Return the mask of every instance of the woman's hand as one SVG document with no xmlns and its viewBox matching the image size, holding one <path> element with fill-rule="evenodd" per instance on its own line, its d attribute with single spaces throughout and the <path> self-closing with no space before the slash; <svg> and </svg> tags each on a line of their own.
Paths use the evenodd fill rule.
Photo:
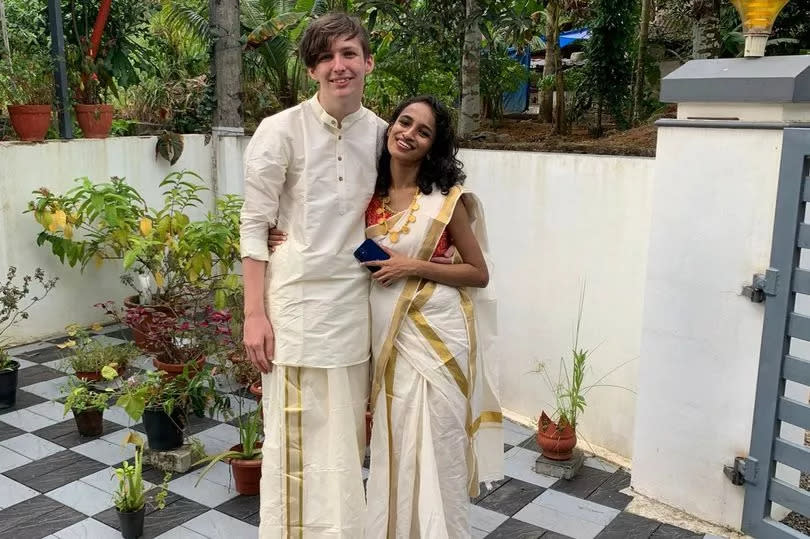
<svg viewBox="0 0 810 539">
<path fill-rule="evenodd" d="M 268 236 L 268 247 L 271 253 L 275 251 L 275 248 L 279 246 L 284 243 L 287 239 L 287 233 L 277 228 L 270 228 Z"/>
<path fill-rule="evenodd" d="M 388 286 L 395 281 L 416 274 L 416 268 L 419 261 L 395 252 L 383 246 L 379 246 L 391 257 L 387 260 L 373 261 L 369 261 L 362 264 L 366 266 L 377 266 L 381 268 L 372 274 L 373 279 L 383 286 Z"/>
</svg>

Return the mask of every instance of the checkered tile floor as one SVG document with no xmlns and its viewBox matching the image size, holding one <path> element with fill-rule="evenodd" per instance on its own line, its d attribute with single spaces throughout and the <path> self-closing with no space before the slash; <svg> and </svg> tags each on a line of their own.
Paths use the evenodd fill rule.
<svg viewBox="0 0 810 539">
<path fill-rule="evenodd" d="M 99 539 L 121 537 L 111 495 L 115 488 L 112 469 L 134 453 L 119 443 L 127 429 L 142 430 L 142 425 L 132 422 L 120 408 L 105 411 L 104 435 L 93 439 L 78 436 L 72 414 L 63 417 L 60 388 L 68 378 L 61 365 L 64 352 L 55 346 L 65 339 L 54 339 L 12 349 L 10 354 L 21 363 L 16 407 L 0 412 L 0 538 L 76 538 Z M 617 538 L 697 538 L 703 536 L 623 511 L 632 498 L 626 493 L 631 479 L 629 473 L 592 457 L 574 480 L 564 481 L 537 474 L 531 469 L 538 454 L 531 430 L 507 422 L 504 449 L 506 477 L 471 505 L 474 538 Z M 147 512 L 144 538 L 257 538 L 258 497 L 240 496 L 233 490 L 228 465 L 220 463 L 195 487 L 199 470 L 172 476 L 165 510 Z M 225 450 L 238 440 L 237 428 L 219 418 L 193 418 L 189 433 L 203 443 L 208 454 Z M 256 405 L 251 397 L 223 382 L 221 388 L 245 412 Z M 95 338 L 113 344 L 129 337 L 126 329 L 109 327 Z M 146 468 L 143 478 L 152 485 L 161 483 L 162 472 Z M 139 358 L 134 368 L 152 369 L 149 358 Z"/>
</svg>

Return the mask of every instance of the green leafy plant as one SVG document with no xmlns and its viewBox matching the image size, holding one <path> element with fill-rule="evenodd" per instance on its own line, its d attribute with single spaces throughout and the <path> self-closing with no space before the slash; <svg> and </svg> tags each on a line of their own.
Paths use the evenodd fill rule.
<svg viewBox="0 0 810 539">
<path fill-rule="evenodd" d="M 188 213 L 203 204 L 200 193 L 207 190 L 201 177 L 192 171 L 172 172 L 160 182 L 165 202 L 161 208 L 150 208 L 140 193 L 121 178 L 114 177 L 107 183 L 94 184 L 87 178 L 78 179 L 78 186 L 62 195 L 55 194 L 45 188 L 34 191 L 35 199 L 29 203 L 29 210 L 44 229 L 37 237 L 38 246 L 49 242 L 53 254 L 71 266 L 79 265 L 83 270 L 91 261 L 98 267 L 106 260 L 121 260 L 124 272 L 122 280 L 140 293 L 141 305 L 148 303 L 171 305 L 187 303 L 190 294 L 207 295 L 213 290 L 239 286 L 238 276 L 232 274 L 234 265 L 239 260 L 239 213 L 242 201 L 235 195 L 226 195 L 215 202 L 217 210 L 198 221 L 192 221 Z M 224 302 L 224 294 L 214 293 L 218 303 Z"/>
<path fill-rule="evenodd" d="M 238 422 L 241 450 L 224 451 L 215 455 L 208 456 L 194 463 L 194 466 L 208 462 L 208 464 L 201 472 L 195 485 L 196 487 L 204 476 L 215 466 L 217 462 L 230 459 L 247 460 L 253 460 L 260 459 L 262 455 L 262 449 L 256 445 L 261 440 L 262 428 L 262 420 L 258 409 L 244 416 L 240 416 Z"/>
<path fill-rule="evenodd" d="M 53 70 L 53 64 L 47 53 L 39 52 L 32 52 L 17 56 L 13 59 L 0 59 L 0 104 L 32 104 L 47 105 L 52 103 L 54 91 Z"/>
<path fill-rule="evenodd" d="M 585 289 L 583 288 L 580 298 L 573 343 L 571 350 L 571 362 L 570 367 L 564 357 L 560 359 L 557 382 L 552 381 L 545 364 L 541 363 L 537 367 L 536 371 L 542 375 L 555 400 L 555 409 L 550 419 L 555 422 L 560 430 L 567 424 L 576 429 L 580 415 L 584 413 L 587 405 L 586 397 L 591 390 L 598 387 L 612 387 L 629 390 L 625 387 L 602 383 L 608 376 L 629 362 L 624 362 L 608 372 L 592 384 L 585 384 L 586 371 L 590 366 L 590 359 L 593 351 L 581 347 L 579 343 L 583 312 Z"/>
<path fill-rule="evenodd" d="M 107 388 L 103 390 L 99 390 L 87 382 L 71 377 L 62 392 L 67 393 L 64 408 L 64 416 L 71 410 L 77 413 L 89 410 L 94 410 L 103 411 L 109 407 L 109 402 L 113 392 L 113 388 Z M 106 366 L 102 370 L 102 376 L 107 380 L 111 380 L 118 376 L 117 372 L 114 367 Z"/>
<path fill-rule="evenodd" d="M 191 412 L 200 417 L 204 416 L 206 411 L 213 415 L 218 412 L 225 412 L 230 409 L 230 401 L 216 390 L 215 380 L 208 365 L 198 370 L 187 363 L 182 373 L 172 378 L 162 371 L 152 371 L 138 376 L 134 376 L 125 381 L 116 393 L 117 397 L 116 405 L 122 407 L 133 420 L 138 421 L 146 408 L 161 408 L 170 416 L 177 407 L 187 413 Z"/>
<path fill-rule="evenodd" d="M 114 506 L 121 512 L 131 512 L 138 511 L 146 505 L 146 494 L 142 474 L 142 462 L 143 440 L 137 433 L 129 431 L 122 445 L 135 444 L 135 455 L 132 465 L 127 461 L 122 462 L 121 467 L 114 470 L 115 475 L 118 480 L 118 487 L 114 495 Z M 154 499 L 156 507 L 160 509 L 164 509 L 167 493 L 168 483 L 172 474 L 168 471 L 164 476 L 163 481 Z"/>
<path fill-rule="evenodd" d="M 7 272 L 5 281 L 0 283 L 0 372 L 16 369 L 16 364 L 4 349 L 8 343 L 3 337 L 4 333 L 20 321 L 29 318 L 29 309 L 38 302 L 44 299 L 56 284 L 57 278 L 47 279 L 44 272 L 41 268 L 37 268 L 32 275 L 23 275 L 21 283 L 15 283 L 18 268 L 11 266 Z M 38 284 L 42 291 L 42 295 L 36 296 L 31 296 L 33 282 Z"/>
<path fill-rule="evenodd" d="M 98 330 L 102 326 L 96 325 L 87 328 L 74 324 L 66 328 L 69 340 L 56 346 L 63 349 L 69 350 L 71 355 L 63 361 L 64 365 L 71 368 L 75 372 L 100 372 L 104 366 L 109 366 L 114 369 L 123 369 L 141 353 L 131 342 L 118 345 L 105 345 L 91 337 L 89 330 Z"/>
</svg>

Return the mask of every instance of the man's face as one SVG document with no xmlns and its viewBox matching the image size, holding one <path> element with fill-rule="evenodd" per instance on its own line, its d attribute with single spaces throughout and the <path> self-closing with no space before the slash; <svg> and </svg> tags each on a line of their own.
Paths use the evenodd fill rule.
<svg viewBox="0 0 810 539">
<path fill-rule="evenodd" d="M 373 70 L 374 64 L 371 56 L 364 58 L 361 44 L 358 38 L 345 39 L 340 37 L 334 39 L 329 50 L 322 53 L 319 57 L 315 67 L 308 69 L 309 76 L 319 83 L 321 97 L 343 98 L 362 95 L 364 87 L 364 77 Z"/>
</svg>

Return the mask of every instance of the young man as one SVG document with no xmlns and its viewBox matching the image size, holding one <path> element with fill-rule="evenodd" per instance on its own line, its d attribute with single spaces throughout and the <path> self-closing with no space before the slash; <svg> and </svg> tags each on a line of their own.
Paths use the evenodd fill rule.
<svg viewBox="0 0 810 539">
<path fill-rule="evenodd" d="M 357 19 L 343 14 L 329 14 L 312 22 L 301 39 L 300 52 L 311 78 L 320 85 L 315 98 L 263 120 L 245 152 L 245 203 L 242 211 L 241 242 L 245 291 L 244 341 L 249 359 L 262 373 L 265 432 L 261 490 L 260 537 L 354 538 L 363 536 L 365 499 L 361 471 L 365 437 L 365 413 L 368 397 L 370 333 L 367 270 L 356 262 L 352 251 L 364 241 L 364 212 L 374 190 L 377 154 L 387 124 L 361 105 L 365 76 L 374 69 L 366 31 Z M 289 234 L 288 240 L 276 248 L 271 261 L 267 247 L 268 228 L 275 226 Z"/>
</svg>

